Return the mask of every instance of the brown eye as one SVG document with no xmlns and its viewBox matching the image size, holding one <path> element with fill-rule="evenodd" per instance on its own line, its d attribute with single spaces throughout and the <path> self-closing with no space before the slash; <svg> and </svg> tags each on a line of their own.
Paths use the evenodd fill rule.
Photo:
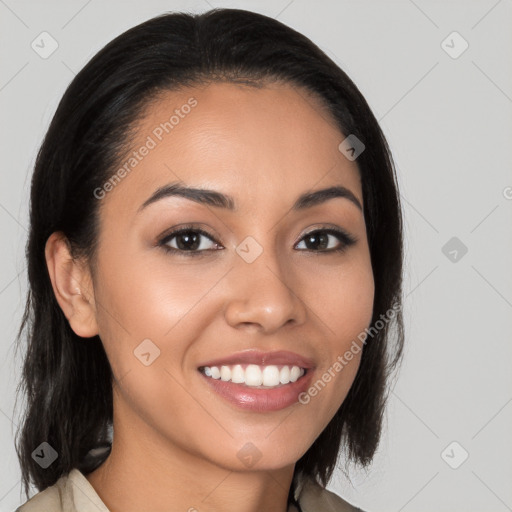
<svg viewBox="0 0 512 512">
<path fill-rule="evenodd" d="M 165 250 L 172 253 L 190 253 L 186 255 L 200 255 L 206 251 L 217 250 L 220 246 L 207 231 L 197 228 L 181 228 L 166 235 L 158 244 L 160 246 Z"/>
<path fill-rule="evenodd" d="M 344 231 L 331 228 L 327 229 L 319 229 L 309 233 L 303 237 L 300 243 L 304 243 L 306 249 L 315 252 L 324 252 L 343 251 L 350 246 L 356 243 L 356 239 Z M 339 244 L 336 247 L 336 238 Z"/>
</svg>

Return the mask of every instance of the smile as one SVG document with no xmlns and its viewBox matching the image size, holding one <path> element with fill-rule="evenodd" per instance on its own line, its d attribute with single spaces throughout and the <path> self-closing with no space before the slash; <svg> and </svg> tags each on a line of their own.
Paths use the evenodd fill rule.
<svg viewBox="0 0 512 512">
<path fill-rule="evenodd" d="M 239 384 L 258 389 L 271 389 L 295 382 L 305 374 L 306 370 L 298 366 L 280 365 L 273 365 L 261 366 L 253 364 L 237 364 L 235 365 L 228 365 L 205 367 L 199 369 L 206 377 L 217 380 Z"/>
</svg>

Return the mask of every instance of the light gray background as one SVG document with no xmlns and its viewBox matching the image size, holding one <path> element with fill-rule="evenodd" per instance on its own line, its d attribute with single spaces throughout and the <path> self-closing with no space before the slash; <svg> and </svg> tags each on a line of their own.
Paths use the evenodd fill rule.
<svg viewBox="0 0 512 512">
<path fill-rule="evenodd" d="M 512 423 L 511 346 L 512 316 L 511 147 L 512 135 L 512 0 L 452 1 L 225 1 L 46 1 L 0 0 L 0 73 L 1 150 L 0 225 L 2 233 L 0 283 L 0 319 L 3 335 L 0 347 L 0 424 L 2 456 L 0 462 L 0 511 L 11 511 L 21 503 L 18 464 L 12 438 L 21 412 L 12 410 L 21 361 L 14 359 L 13 342 L 21 317 L 26 289 L 24 246 L 27 233 L 29 178 L 38 147 L 59 100 L 70 80 L 101 47 L 127 28 L 168 10 L 206 11 L 211 7 L 242 7 L 272 16 L 309 36 L 347 72 L 366 97 L 389 140 L 398 169 L 406 223 L 405 311 L 407 335 L 406 356 L 389 404 L 387 428 L 370 474 L 352 473 L 353 488 L 337 473 L 328 487 L 368 511 L 512 511 L 512 467 L 510 427 Z M 31 43 L 43 31 L 49 32 L 60 47 L 46 60 L 32 50 Z M 469 48 L 455 60 L 446 53 L 441 43 L 455 30 L 469 43 Z M 441 250 L 454 235 L 468 248 L 468 252 L 454 263 Z M 460 461 L 464 449 L 470 456 L 457 470 L 450 467 Z M 462 43 L 453 37 L 446 42 L 456 52 Z M 456 447 L 440 454 L 455 440 Z"/>
</svg>

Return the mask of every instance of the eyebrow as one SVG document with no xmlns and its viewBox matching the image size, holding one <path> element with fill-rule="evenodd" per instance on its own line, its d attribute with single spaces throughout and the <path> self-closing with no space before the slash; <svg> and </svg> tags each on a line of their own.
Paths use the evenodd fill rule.
<svg viewBox="0 0 512 512">
<path fill-rule="evenodd" d="M 226 209 L 234 212 L 238 211 L 235 200 L 230 196 L 217 191 L 206 189 L 189 187 L 178 183 L 171 183 L 157 189 L 138 209 L 138 213 L 150 205 L 164 198 L 171 197 L 180 197 L 188 199 L 201 204 Z M 299 211 L 321 204 L 333 198 L 346 198 L 354 204 L 362 211 L 363 209 L 361 204 L 357 197 L 347 188 L 342 186 L 334 186 L 327 188 L 305 193 L 300 196 L 293 205 L 292 210 Z"/>
</svg>

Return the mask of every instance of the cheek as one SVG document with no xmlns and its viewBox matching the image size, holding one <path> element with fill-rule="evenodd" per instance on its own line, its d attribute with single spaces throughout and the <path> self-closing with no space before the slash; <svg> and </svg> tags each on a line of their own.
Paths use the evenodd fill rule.
<svg viewBox="0 0 512 512">
<path fill-rule="evenodd" d="M 123 391 L 124 400 L 136 409 L 158 403 L 174 404 L 186 403 L 182 387 L 177 383 L 182 381 L 192 340 L 200 339 L 202 334 L 215 319 L 218 309 L 211 302 L 222 278 L 229 269 L 220 265 L 198 272 L 197 265 L 172 263 L 165 255 L 152 259 L 150 264 L 144 258 L 113 256 L 104 251 L 104 257 L 99 268 L 97 292 L 99 333 L 115 377 L 123 382 L 120 387 Z"/>
<path fill-rule="evenodd" d="M 105 258 L 98 277 L 98 310 L 100 335 L 116 380 L 116 392 L 120 399 L 117 403 L 122 415 L 132 418 L 140 418 L 158 428 L 164 424 L 169 431 L 183 432 L 184 425 L 175 418 L 197 419 L 197 426 L 205 423 L 204 411 L 185 389 L 183 383 L 183 365 L 189 342 L 199 336 L 208 318 L 197 314 L 197 306 L 205 304 L 201 299 L 219 278 L 214 275 L 194 276 L 190 266 L 187 272 L 166 264 L 146 266 L 144 261 L 125 260 L 116 266 Z M 200 311 L 207 311 L 203 306 Z"/>
<path fill-rule="evenodd" d="M 330 268 L 316 270 L 315 275 L 311 277 L 307 286 L 308 290 L 304 295 L 307 299 L 307 303 L 318 316 L 329 337 L 331 349 L 341 350 L 361 333 L 371 322 L 373 311 L 374 291 L 374 280 L 371 265 L 367 257 L 353 259 L 336 269 Z"/>
<path fill-rule="evenodd" d="M 322 418 L 325 426 L 342 404 L 352 385 L 359 367 L 361 359 L 365 329 L 370 325 L 373 313 L 374 285 L 373 273 L 368 259 L 354 260 L 354 264 L 340 267 L 340 272 L 330 273 L 329 280 L 321 274 L 316 274 L 316 283 L 324 283 L 322 294 L 317 293 L 316 302 L 310 306 L 319 313 L 325 338 L 326 349 L 322 364 L 317 370 L 315 378 L 305 400 L 309 402 L 318 418 Z M 311 292 L 309 297 L 316 297 Z"/>
<path fill-rule="evenodd" d="M 184 263 L 176 264 L 164 254 L 155 258 L 125 259 L 117 264 L 105 258 L 98 280 L 98 299 L 100 303 L 98 310 L 100 332 L 111 338 L 113 333 L 131 339 L 131 344 L 146 338 L 163 341 L 172 338 L 174 332 L 180 331 L 192 316 L 198 322 L 196 310 L 203 304 L 206 292 L 214 287 L 227 270 L 216 266 L 199 273 L 196 266 Z M 203 308 L 204 316 L 201 320 L 207 321 L 208 311 Z"/>
<path fill-rule="evenodd" d="M 343 285 L 343 292 L 337 315 L 333 317 L 334 323 L 333 330 L 338 334 L 333 345 L 334 350 L 331 357 L 331 365 L 336 375 L 341 374 L 345 375 L 340 379 L 335 379 L 341 382 L 337 385 L 342 389 L 338 390 L 344 398 L 353 382 L 359 366 L 364 345 L 364 334 L 371 322 L 373 313 L 374 290 L 374 282 L 372 268 L 368 265 L 355 268 L 347 277 Z"/>
<path fill-rule="evenodd" d="M 337 309 L 338 313 L 333 315 L 333 330 L 340 335 L 338 337 L 339 343 L 339 350 L 344 350 L 352 341 L 361 339 L 361 334 L 371 323 L 373 312 L 374 290 L 374 281 L 371 271 L 361 270 L 350 275 L 341 285 L 342 292 L 339 300 Z"/>
</svg>

